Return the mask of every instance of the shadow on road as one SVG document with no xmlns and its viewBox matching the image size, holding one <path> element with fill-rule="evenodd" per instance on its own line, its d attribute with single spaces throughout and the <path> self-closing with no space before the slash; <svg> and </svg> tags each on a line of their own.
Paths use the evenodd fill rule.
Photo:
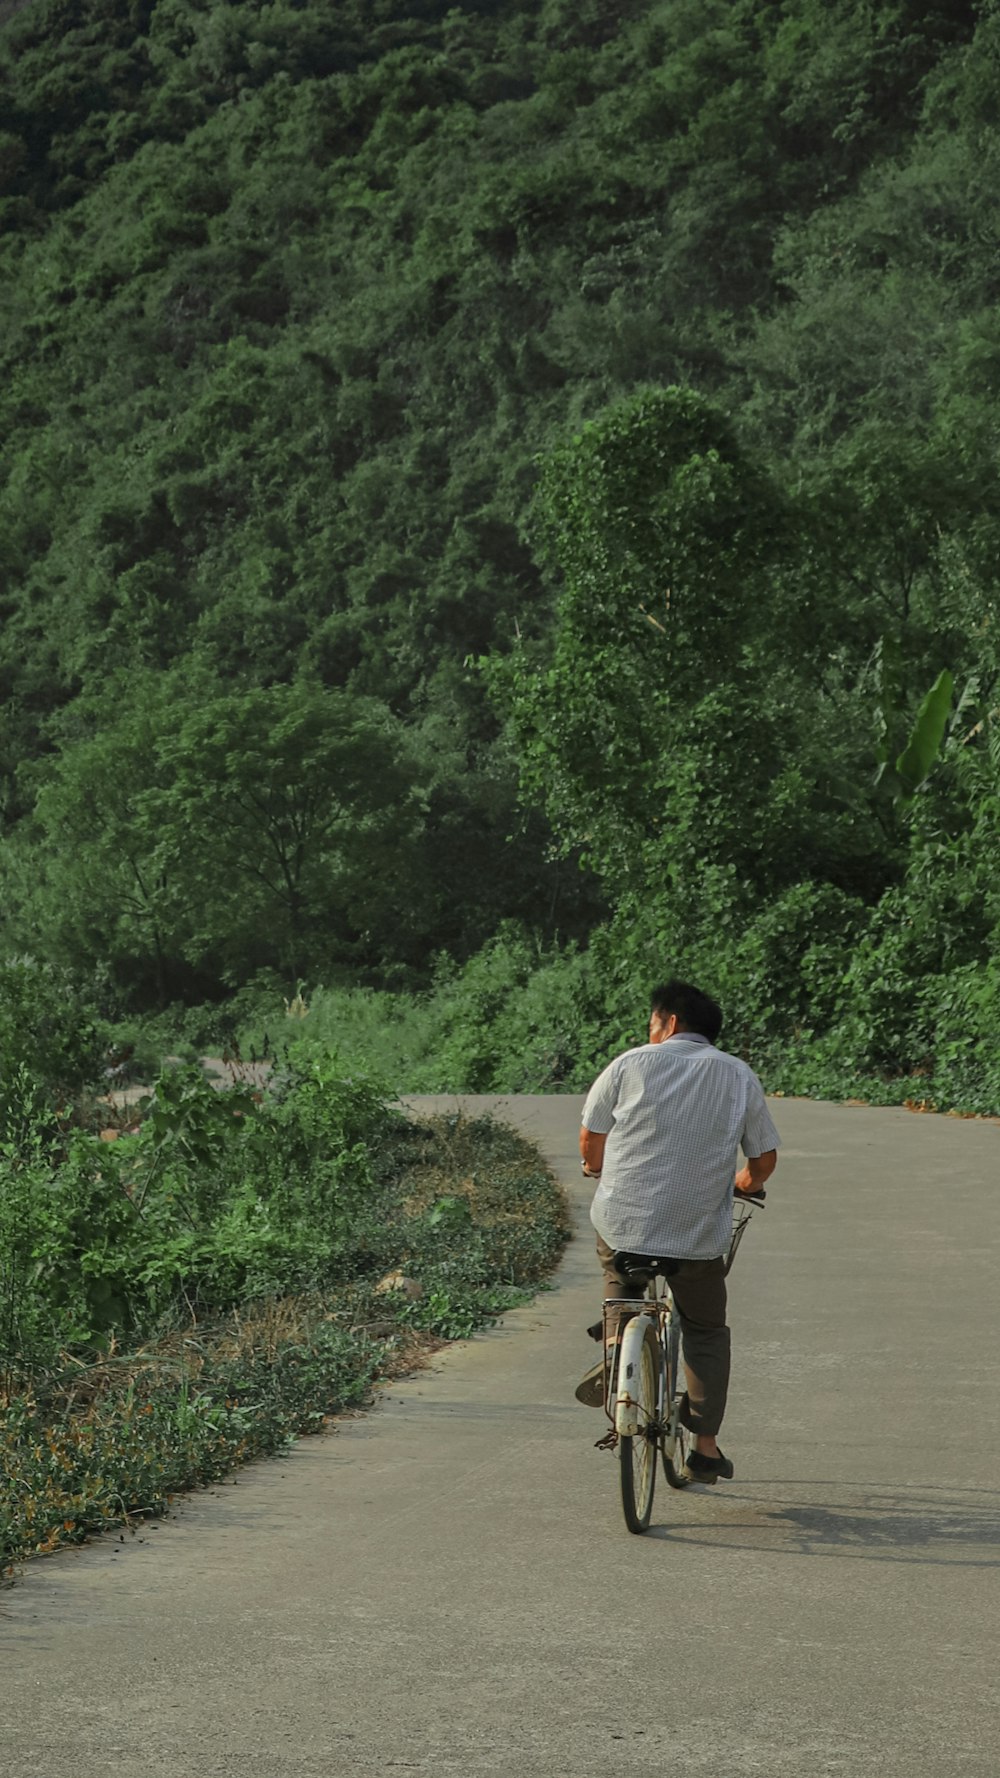
<svg viewBox="0 0 1000 1778">
<path fill-rule="evenodd" d="M 704 1518 L 650 1526 L 649 1537 L 668 1541 L 764 1550 L 790 1555 L 853 1557 L 865 1560 L 1000 1568 L 1000 1494 L 989 1490 L 922 1487 L 896 1490 L 853 1490 L 834 1483 L 798 1483 L 786 1481 L 772 1484 L 785 1495 L 759 1493 L 768 1483 L 756 1481 L 752 1497 L 730 1495 L 718 1503 L 719 1517 L 711 1524 Z M 707 1489 L 684 1494 L 685 1516 L 698 1498 L 710 1509 Z M 838 1497 L 832 1501 L 814 1497 L 822 1489 Z"/>
</svg>

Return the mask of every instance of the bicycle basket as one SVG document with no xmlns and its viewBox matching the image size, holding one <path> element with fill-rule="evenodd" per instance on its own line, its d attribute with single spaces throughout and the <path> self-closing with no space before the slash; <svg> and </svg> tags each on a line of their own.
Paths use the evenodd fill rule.
<svg viewBox="0 0 1000 1778">
<path fill-rule="evenodd" d="M 732 1267 L 736 1253 L 753 1213 L 753 1206 L 747 1203 L 734 1200 L 733 1209 L 733 1225 L 730 1245 L 726 1256 L 725 1271 L 727 1275 Z"/>
</svg>

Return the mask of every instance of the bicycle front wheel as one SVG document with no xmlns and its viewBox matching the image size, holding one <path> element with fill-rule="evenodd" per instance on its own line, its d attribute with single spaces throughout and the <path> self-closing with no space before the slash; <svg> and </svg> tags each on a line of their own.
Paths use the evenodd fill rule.
<svg viewBox="0 0 1000 1778">
<path fill-rule="evenodd" d="M 689 1486 L 690 1477 L 686 1468 L 687 1456 L 693 1445 L 693 1435 L 684 1427 L 679 1418 L 680 1403 L 684 1392 L 681 1374 L 680 1329 L 675 1310 L 672 1317 L 667 1340 L 667 1399 L 666 1412 L 667 1430 L 664 1446 L 664 1472 L 669 1485 L 677 1490 Z"/>
<path fill-rule="evenodd" d="M 629 1380 L 629 1389 L 638 1409 L 638 1432 L 633 1436 L 622 1435 L 619 1440 L 621 1494 L 625 1520 L 630 1533 L 641 1534 L 648 1528 L 655 1488 L 661 1355 L 654 1328 L 650 1325 L 646 1329 L 634 1374 Z"/>
</svg>

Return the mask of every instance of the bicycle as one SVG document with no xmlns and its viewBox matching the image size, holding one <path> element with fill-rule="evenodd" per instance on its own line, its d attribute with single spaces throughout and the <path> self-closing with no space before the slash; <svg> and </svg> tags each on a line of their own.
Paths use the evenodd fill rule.
<svg viewBox="0 0 1000 1778">
<path fill-rule="evenodd" d="M 628 1531 L 641 1535 L 649 1527 L 659 1454 L 668 1485 L 681 1490 L 692 1480 L 686 1466 L 693 1436 L 679 1418 L 685 1393 L 681 1372 L 681 1332 L 668 1281 L 680 1262 L 666 1257 L 616 1252 L 615 1265 L 622 1276 L 645 1290 L 642 1310 L 636 1311 L 636 1296 L 604 1299 L 602 1321 L 604 1356 L 604 1409 L 612 1428 L 597 1444 L 597 1448 L 618 1450 L 622 1507 Z M 753 1194 L 735 1194 L 732 1236 L 724 1265 L 727 1276 L 755 1207 L 764 1207 L 764 1190 Z"/>
</svg>

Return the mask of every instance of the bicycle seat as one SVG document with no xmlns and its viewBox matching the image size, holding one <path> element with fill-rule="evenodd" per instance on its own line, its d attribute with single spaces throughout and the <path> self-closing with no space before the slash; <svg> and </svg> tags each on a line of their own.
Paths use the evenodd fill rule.
<svg viewBox="0 0 1000 1778">
<path fill-rule="evenodd" d="M 613 1256 L 614 1268 L 622 1278 L 635 1285 L 647 1285 L 656 1274 L 668 1278 L 676 1272 L 682 1262 L 675 1257 L 638 1254 L 626 1251 L 616 1251 Z"/>
</svg>

